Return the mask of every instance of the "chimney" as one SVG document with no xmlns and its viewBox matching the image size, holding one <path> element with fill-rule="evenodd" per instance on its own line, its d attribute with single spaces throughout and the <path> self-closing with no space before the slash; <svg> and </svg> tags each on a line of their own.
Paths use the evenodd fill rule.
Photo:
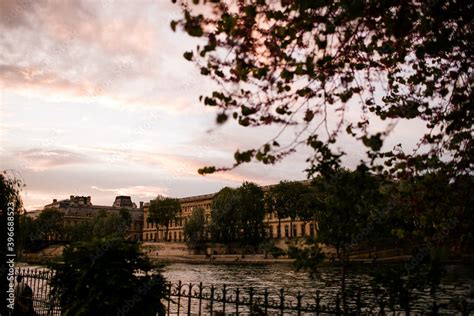
<svg viewBox="0 0 474 316">
<path fill-rule="evenodd" d="M 74 200 L 74 196 L 72 195 L 70 195 L 70 201 L 73 201 Z"/>
<path fill-rule="evenodd" d="M 143 209 L 144 202 L 142 201 L 138 202 L 140 203 L 140 209 Z"/>
<path fill-rule="evenodd" d="M 91 205 L 91 196 L 87 196 L 87 205 Z"/>
<path fill-rule="evenodd" d="M 57 203 L 57 199 L 53 199 L 53 203 Z"/>
</svg>

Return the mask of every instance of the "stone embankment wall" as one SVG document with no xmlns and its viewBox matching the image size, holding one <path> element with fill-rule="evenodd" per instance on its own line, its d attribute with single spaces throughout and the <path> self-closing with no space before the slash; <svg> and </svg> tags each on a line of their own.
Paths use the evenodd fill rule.
<svg viewBox="0 0 474 316">
<path fill-rule="evenodd" d="M 155 257 L 159 255 L 162 256 L 184 256 L 192 254 L 192 251 L 188 248 L 186 244 L 182 243 L 169 242 L 165 242 L 149 243 L 146 242 L 142 244 L 141 249 L 145 254 L 151 257 Z"/>
</svg>

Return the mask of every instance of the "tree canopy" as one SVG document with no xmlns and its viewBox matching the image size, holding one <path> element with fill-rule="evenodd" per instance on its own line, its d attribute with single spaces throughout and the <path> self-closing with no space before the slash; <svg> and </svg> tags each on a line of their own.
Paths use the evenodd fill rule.
<svg viewBox="0 0 474 316">
<path fill-rule="evenodd" d="M 308 193 L 308 188 L 303 183 L 295 181 L 281 181 L 280 183 L 272 187 L 267 198 L 267 206 L 270 212 L 272 212 L 278 217 L 279 221 L 278 231 L 281 233 L 281 219 L 290 217 L 291 221 L 290 237 L 293 237 L 292 221 L 301 214 L 299 210 L 306 211 L 306 206 L 303 205 L 303 196 Z M 306 199 L 305 202 L 309 202 Z"/>
<path fill-rule="evenodd" d="M 265 229 L 263 221 L 265 214 L 264 195 L 262 189 L 254 183 L 244 182 L 239 188 L 235 189 L 226 187 L 220 191 L 214 199 L 211 208 L 211 235 L 214 241 L 226 243 L 239 242 L 243 245 L 250 245 L 255 246 L 259 244 L 265 236 Z"/>
<path fill-rule="evenodd" d="M 166 232 L 165 241 L 168 237 L 168 230 L 170 221 L 173 220 L 181 209 L 180 203 L 178 199 L 167 197 L 159 196 L 155 199 L 150 201 L 148 217 L 149 222 L 155 223 L 166 227 Z"/>
<path fill-rule="evenodd" d="M 120 209 L 118 213 L 113 213 L 109 214 L 106 212 L 99 213 L 92 223 L 92 236 L 99 238 L 124 238 L 128 237 L 127 233 L 130 228 L 131 220 L 131 216 L 127 209 Z M 78 226 L 79 230 L 82 229 Z"/>
<path fill-rule="evenodd" d="M 184 226 L 184 231 L 186 238 L 187 243 L 193 247 L 197 249 L 203 248 L 204 243 L 207 239 L 207 226 L 204 209 L 202 207 L 198 207 L 193 209 L 190 217 Z"/>
<path fill-rule="evenodd" d="M 40 239 L 45 240 L 60 240 L 64 238 L 65 231 L 64 230 L 64 214 L 60 211 L 56 209 L 52 208 L 47 208 L 41 212 L 36 220 L 35 219 L 37 229 Z"/>
<path fill-rule="evenodd" d="M 136 243 L 127 243 L 122 239 L 96 239 L 86 243 L 76 243 L 65 248 L 63 255 L 64 263 L 52 265 L 56 273 L 51 281 L 54 294 L 58 296 L 61 304 L 62 314 L 70 315 L 165 315 L 165 308 L 161 301 L 165 296 L 166 287 L 165 280 L 160 273 L 151 273 L 154 267 L 150 262 L 139 250 Z M 137 275 L 137 272 L 145 273 L 145 275 Z"/>
<path fill-rule="evenodd" d="M 232 118 L 243 126 L 280 125 L 282 131 L 260 147 L 237 149 L 233 166 L 221 167 L 209 166 L 198 170 L 203 174 L 227 169 L 252 161 L 273 164 L 295 151 L 298 146 L 305 145 L 314 151 L 308 158 L 308 175 L 335 169 L 341 165 L 341 157 L 347 153 L 339 149 L 337 141 L 344 134 L 348 134 L 368 148 L 364 163 L 377 171 L 387 171 L 401 177 L 422 171 L 443 169 L 451 176 L 472 173 L 474 155 L 472 133 L 473 111 L 473 26 L 474 4 L 470 1 L 369 1 L 365 0 L 323 1 L 293 0 L 269 1 L 219 1 L 179 0 L 184 17 L 171 23 L 172 30 L 181 29 L 191 36 L 202 39 L 202 44 L 184 54 L 184 58 L 196 64 L 203 76 L 209 76 L 219 87 L 209 95 L 200 98 L 205 105 L 217 108 L 217 123 L 221 124 Z M 384 142 L 398 120 L 420 120 L 426 128 L 415 150 L 402 143 L 394 148 L 383 148 Z M 285 143 L 279 136 L 289 125 L 297 128 L 296 137 Z M 361 114 L 357 117 L 348 114 L 349 109 L 354 109 Z M 381 121 L 385 121 L 385 128 L 380 128 Z"/>
<path fill-rule="evenodd" d="M 241 230 L 240 235 L 243 244 L 256 246 L 262 241 L 265 236 L 265 230 L 263 221 L 265 215 L 264 194 L 262 189 L 254 183 L 244 182 L 237 190 L 239 197 L 239 225 Z"/>
<path fill-rule="evenodd" d="M 236 189 L 225 187 L 218 192 L 217 196 L 213 199 L 211 207 L 211 223 L 210 227 L 211 231 L 211 236 L 214 241 L 225 243 L 235 242 L 238 238 L 238 219 L 239 199 L 236 193 Z"/>
</svg>

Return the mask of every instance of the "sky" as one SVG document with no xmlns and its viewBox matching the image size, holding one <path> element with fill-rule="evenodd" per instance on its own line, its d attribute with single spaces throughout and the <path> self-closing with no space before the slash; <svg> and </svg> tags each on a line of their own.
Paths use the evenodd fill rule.
<svg viewBox="0 0 474 316">
<path fill-rule="evenodd" d="M 270 139 L 278 130 L 273 127 L 244 128 L 232 123 L 216 127 L 214 110 L 206 107 L 198 101 L 198 96 L 213 91 L 214 84 L 200 75 L 196 67 L 182 57 L 183 52 L 194 48 L 199 42 L 182 33 L 170 30 L 170 22 L 180 17 L 180 9 L 168 0 L 39 1 L 19 0 L 0 0 L 0 169 L 13 171 L 26 185 L 22 192 L 25 208 L 30 211 L 41 207 L 55 199 L 64 199 L 72 195 L 92 196 L 92 204 L 111 205 L 116 195 L 131 195 L 133 202 L 148 201 L 160 194 L 175 197 L 183 197 L 216 192 L 224 186 L 238 187 L 243 181 L 252 181 L 262 185 L 276 183 L 282 180 L 301 180 L 306 178 L 304 171 L 309 152 L 303 149 L 277 165 L 269 166 L 253 163 L 244 165 L 231 171 L 207 176 L 198 175 L 197 169 L 206 165 L 228 166 L 232 164 L 234 150 L 253 148 Z M 395 132 L 397 141 L 403 138 L 409 148 L 415 144 L 414 130 L 419 130 L 419 122 L 401 122 Z M 363 149 L 355 146 L 349 139 L 341 143 L 348 155 L 344 160 L 348 167 L 354 166 L 363 156 Z"/>
</svg>

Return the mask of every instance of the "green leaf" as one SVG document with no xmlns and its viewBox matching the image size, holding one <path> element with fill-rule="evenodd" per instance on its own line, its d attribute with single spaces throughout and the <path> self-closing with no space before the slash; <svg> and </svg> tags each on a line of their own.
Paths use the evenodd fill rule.
<svg viewBox="0 0 474 316">
<path fill-rule="evenodd" d="M 216 167 L 214 166 L 209 166 L 205 167 L 198 169 L 198 172 L 200 175 L 211 174 L 215 172 L 216 172 Z"/>
<path fill-rule="evenodd" d="M 228 115 L 224 113 L 219 113 L 216 118 L 217 125 L 218 124 L 222 124 L 226 122 L 228 118 Z"/>
<path fill-rule="evenodd" d="M 383 144 L 382 136 L 381 133 L 378 133 L 374 135 L 369 137 L 365 136 L 363 136 L 362 140 L 364 145 L 370 148 L 374 151 L 379 151 L 381 148 Z"/>
<path fill-rule="evenodd" d="M 186 60 L 191 61 L 193 57 L 193 52 L 191 51 L 187 52 L 186 51 L 183 55 L 183 56 Z"/>
<path fill-rule="evenodd" d="M 177 21 L 172 20 L 170 23 L 170 25 L 171 29 L 175 32 L 176 31 Z"/>
</svg>

